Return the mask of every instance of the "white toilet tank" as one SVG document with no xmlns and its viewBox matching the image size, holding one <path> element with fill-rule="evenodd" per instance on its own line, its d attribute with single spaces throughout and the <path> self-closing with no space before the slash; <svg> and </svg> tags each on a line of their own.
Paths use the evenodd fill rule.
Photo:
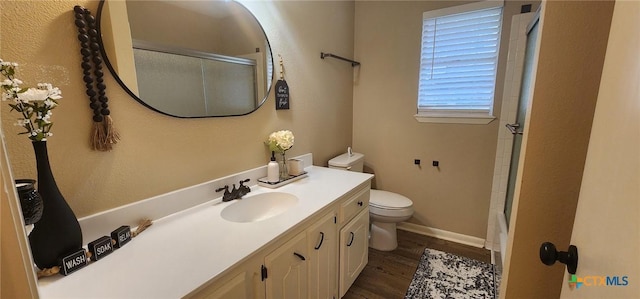
<svg viewBox="0 0 640 299">
<path fill-rule="evenodd" d="M 350 155 L 349 153 L 345 153 L 332 159 L 328 161 L 329 168 L 339 169 L 358 172 L 363 172 L 364 159 L 364 155 L 360 153 L 355 153 L 355 152 Z"/>
</svg>

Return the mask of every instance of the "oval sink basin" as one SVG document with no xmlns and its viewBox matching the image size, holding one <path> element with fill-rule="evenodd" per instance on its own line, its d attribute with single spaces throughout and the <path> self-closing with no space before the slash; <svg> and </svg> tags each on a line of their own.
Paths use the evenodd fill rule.
<svg viewBox="0 0 640 299">
<path fill-rule="evenodd" d="M 230 205 L 224 208 L 221 212 L 221 217 L 226 220 L 230 221 L 243 223 L 261 221 L 273 217 L 282 213 L 297 204 L 298 198 L 292 194 L 280 192 L 268 192 L 247 196 L 240 200 L 236 200 Z"/>
</svg>

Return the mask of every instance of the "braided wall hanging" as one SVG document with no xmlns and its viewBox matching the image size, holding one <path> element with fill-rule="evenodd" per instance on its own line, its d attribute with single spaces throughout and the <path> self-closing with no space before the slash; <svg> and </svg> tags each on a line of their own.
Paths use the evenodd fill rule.
<svg viewBox="0 0 640 299">
<path fill-rule="evenodd" d="M 91 14 L 89 10 L 80 6 L 74 6 L 75 20 L 75 24 L 78 29 L 78 40 L 80 41 L 82 58 L 83 79 L 86 87 L 86 92 L 90 101 L 89 107 L 93 110 L 93 125 L 90 137 L 90 142 L 92 149 L 100 151 L 109 151 L 113 149 L 113 145 L 117 143 L 120 139 L 119 135 L 114 127 L 108 106 L 108 99 L 106 95 L 106 86 L 103 79 L 104 73 L 102 69 L 102 58 L 100 52 L 100 46 L 98 42 L 98 32 L 96 28 L 96 19 Z"/>
</svg>

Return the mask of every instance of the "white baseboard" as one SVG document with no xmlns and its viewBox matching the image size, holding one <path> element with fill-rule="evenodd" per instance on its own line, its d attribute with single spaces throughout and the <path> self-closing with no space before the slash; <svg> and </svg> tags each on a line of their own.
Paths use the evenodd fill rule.
<svg viewBox="0 0 640 299">
<path fill-rule="evenodd" d="M 400 229 L 440 239 L 454 242 L 475 247 L 480 248 L 484 248 L 485 239 L 480 238 L 447 231 L 411 223 L 405 222 L 401 222 L 397 224 L 397 228 Z"/>
</svg>

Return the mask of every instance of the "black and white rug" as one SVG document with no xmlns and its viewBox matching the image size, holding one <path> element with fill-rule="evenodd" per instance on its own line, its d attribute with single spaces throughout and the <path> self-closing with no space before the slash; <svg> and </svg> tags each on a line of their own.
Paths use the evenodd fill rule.
<svg viewBox="0 0 640 299">
<path fill-rule="evenodd" d="M 497 293 L 500 277 L 496 270 L 494 265 L 468 258 L 455 255 L 432 249 L 427 248 L 423 254 L 415 274 L 404 299 L 423 298 L 435 299 L 444 298 L 478 298 L 491 299 L 498 298 Z"/>
</svg>

